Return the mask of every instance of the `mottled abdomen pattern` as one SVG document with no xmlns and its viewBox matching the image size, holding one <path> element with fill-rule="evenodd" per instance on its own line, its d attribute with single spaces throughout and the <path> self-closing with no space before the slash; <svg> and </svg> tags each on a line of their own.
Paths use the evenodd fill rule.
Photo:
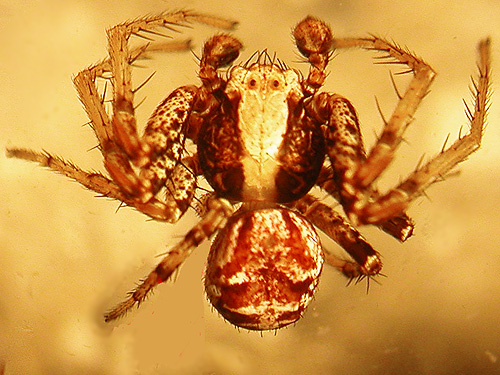
<svg viewBox="0 0 500 375">
<path fill-rule="evenodd" d="M 229 219 L 224 229 L 219 232 L 211 248 L 207 266 L 205 281 L 207 294 L 214 307 L 229 321 L 237 326 L 253 330 L 267 330 L 280 328 L 298 320 L 311 300 L 321 272 L 324 259 L 319 237 L 310 223 L 298 213 L 289 210 L 276 208 L 245 211 L 238 213 Z"/>
</svg>

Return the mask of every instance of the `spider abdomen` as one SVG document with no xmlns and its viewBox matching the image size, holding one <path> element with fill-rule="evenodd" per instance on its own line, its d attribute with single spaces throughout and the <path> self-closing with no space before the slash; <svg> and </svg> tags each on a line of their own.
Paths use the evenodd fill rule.
<svg viewBox="0 0 500 375">
<path fill-rule="evenodd" d="M 253 330 L 267 330 L 280 328 L 298 320 L 311 300 L 318 282 L 324 259 L 319 237 L 310 223 L 298 213 L 279 208 L 244 211 L 231 217 L 225 227 L 218 234 L 211 248 L 205 279 L 207 296 L 215 308 L 229 321 L 238 326 Z"/>
</svg>

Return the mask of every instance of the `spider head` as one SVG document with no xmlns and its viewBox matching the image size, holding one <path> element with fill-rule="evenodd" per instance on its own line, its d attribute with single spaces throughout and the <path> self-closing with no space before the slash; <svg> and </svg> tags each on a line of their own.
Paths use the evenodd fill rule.
<svg viewBox="0 0 500 375">
<path fill-rule="evenodd" d="M 248 66 L 235 66 L 230 70 L 224 92 L 214 92 L 214 104 L 204 117 L 197 141 L 199 161 L 205 177 L 217 193 L 224 198 L 239 201 L 289 202 L 299 198 L 310 190 L 317 178 L 324 159 L 324 141 L 319 124 L 307 116 L 304 107 L 305 98 L 302 88 L 302 77 L 296 70 L 286 68 L 280 63 L 262 63 L 258 61 Z"/>
</svg>

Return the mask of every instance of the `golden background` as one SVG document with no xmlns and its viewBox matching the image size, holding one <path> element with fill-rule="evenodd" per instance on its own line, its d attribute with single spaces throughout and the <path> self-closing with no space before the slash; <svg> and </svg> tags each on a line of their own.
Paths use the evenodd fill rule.
<svg viewBox="0 0 500 375">
<path fill-rule="evenodd" d="M 381 285 L 372 283 L 368 295 L 365 283 L 345 287 L 346 280 L 333 269 L 325 267 L 316 297 L 304 316 L 295 326 L 262 334 L 239 331 L 219 317 L 205 300 L 201 279 L 209 244 L 200 246 L 182 268 L 175 283 L 164 285 L 138 310 L 117 323 L 104 325 L 101 313 L 115 304 L 157 261 L 156 255 L 165 251 L 187 231 L 197 218 L 191 212 L 176 226 L 148 221 L 145 216 L 127 207 L 116 212 L 118 203 L 95 197 L 75 183 L 31 163 L 0 157 L 0 361 L 6 364 L 5 374 L 238 374 L 500 374 L 500 215 L 497 207 L 500 196 L 500 107 L 494 91 L 482 149 L 459 167 L 460 174 L 434 186 L 408 210 L 417 223 L 414 237 L 403 245 L 373 227 L 362 231 L 383 257 L 385 278 L 379 278 Z M 413 169 L 422 153 L 429 157 L 439 151 L 448 133 L 452 141 L 467 123 L 461 98 L 469 99 L 469 76 L 476 73 L 476 43 L 481 37 L 492 36 L 493 89 L 497 88 L 500 38 L 500 3 L 494 0 L 418 1 L 359 0 L 351 1 L 242 1 L 117 1 L 0 1 L 0 148 L 20 146 L 51 151 L 86 169 L 103 169 L 99 151 L 89 151 L 96 142 L 75 92 L 70 80 L 78 71 L 106 56 L 105 29 L 133 17 L 183 7 L 241 21 L 235 35 L 244 42 L 243 62 L 256 50 L 266 48 L 290 65 L 307 72 L 294 47 L 290 33 L 292 27 L 309 13 L 329 22 L 337 36 L 364 36 L 369 32 L 395 40 L 423 57 L 439 74 L 398 152 L 399 157 L 380 184 L 386 188 Z M 330 64 L 326 89 L 347 96 L 358 109 L 366 141 L 369 145 L 382 123 L 375 104 L 375 95 L 388 116 L 396 101 L 388 71 L 398 72 L 398 67 L 372 65 L 372 53 L 360 51 L 341 52 Z M 159 101 L 180 84 L 198 84 L 196 59 L 189 53 L 160 56 L 136 74 L 137 82 L 157 70 L 154 79 L 137 96 L 146 99 L 138 111 L 142 124 Z M 203 41 L 216 30 L 198 25 L 194 30 L 185 29 L 198 54 Z M 402 91 L 406 78 L 397 78 Z"/>
</svg>

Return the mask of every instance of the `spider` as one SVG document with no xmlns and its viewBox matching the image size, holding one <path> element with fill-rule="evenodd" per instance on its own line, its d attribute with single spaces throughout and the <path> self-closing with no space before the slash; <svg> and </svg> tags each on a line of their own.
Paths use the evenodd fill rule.
<svg viewBox="0 0 500 375">
<path fill-rule="evenodd" d="M 455 166 L 480 147 L 489 95 L 489 39 L 479 42 L 479 78 L 473 82 L 474 109 L 466 108 L 471 130 L 427 162 L 419 166 L 397 186 L 385 193 L 378 192 L 375 182 L 390 163 L 406 129 L 435 76 L 431 67 L 411 53 L 376 36 L 364 38 L 334 38 L 329 25 L 310 15 L 295 26 L 293 35 L 298 50 L 311 67 L 305 76 L 264 52 L 258 52 L 242 64 L 234 64 L 242 48 L 240 41 L 226 33 L 217 34 L 205 42 L 199 62 L 200 86 L 184 86 L 176 89 L 154 110 L 141 136 L 136 126 L 134 96 L 138 88 L 132 88 L 131 75 L 133 63 L 153 52 L 190 48 L 187 41 L 174 46 L 152 42 L 132 49 L 131 36 L 163 35 L 158 31 L 161 27 L 171 30 L 197 22 L 228 30 L 234 29 L 236 22 L 188 11 L 178 11 L 135 19 L 108 29 L 109 57 L 75 75 L 74 82 L 99 144 L 108 176 L 98 172 L 88 172 L 56 156 L 20 148 L 7 149 L 7 156 L 34 161 L 62 173 L 103 196 L 116 199 L 156 220 L 175 224 L 190 206 L 198 211 L 201 219 L 162 259 L 126 300 L 104 315 L 107 322 L 117 319 L 142 302 L 154 287 L 168 280 L 200 243 L 213 237 L 204 279 L 207 298 L 224 318 L 233 324 L 251 330 L 274 330 L 296 322 L 302 315 L 312 298 L 325 260 L 351 278 L 373 277 L 381 272 L 382 263 L 379 255 L 354 226 L 374 224 L 402 242 L 412 235 L 414 223 L 406 213 L 408 205 L 430 185 L 441 179 Z M 365 152 L 356 111 L 347 98 L 320 90 L 327 76 L 326 69 L 334 51 L 353 47 L 381 52 L 386 61 L 405 65 L 412 77 L 405 92 L 398 95 L 398 103 L 370 151 Z M 350 256 L 345 259 L 335 256 L 322 245 L 315 227 L 337 242 Z M 339 202 L 345 213 L 340 213 L 310 192 L 317 186 Z M 111 109 L 98 83 L 104 79 L 112 85 Z M 207 181 L 212 190 L 201 188 L 200 179 Z"/>
</svg>

